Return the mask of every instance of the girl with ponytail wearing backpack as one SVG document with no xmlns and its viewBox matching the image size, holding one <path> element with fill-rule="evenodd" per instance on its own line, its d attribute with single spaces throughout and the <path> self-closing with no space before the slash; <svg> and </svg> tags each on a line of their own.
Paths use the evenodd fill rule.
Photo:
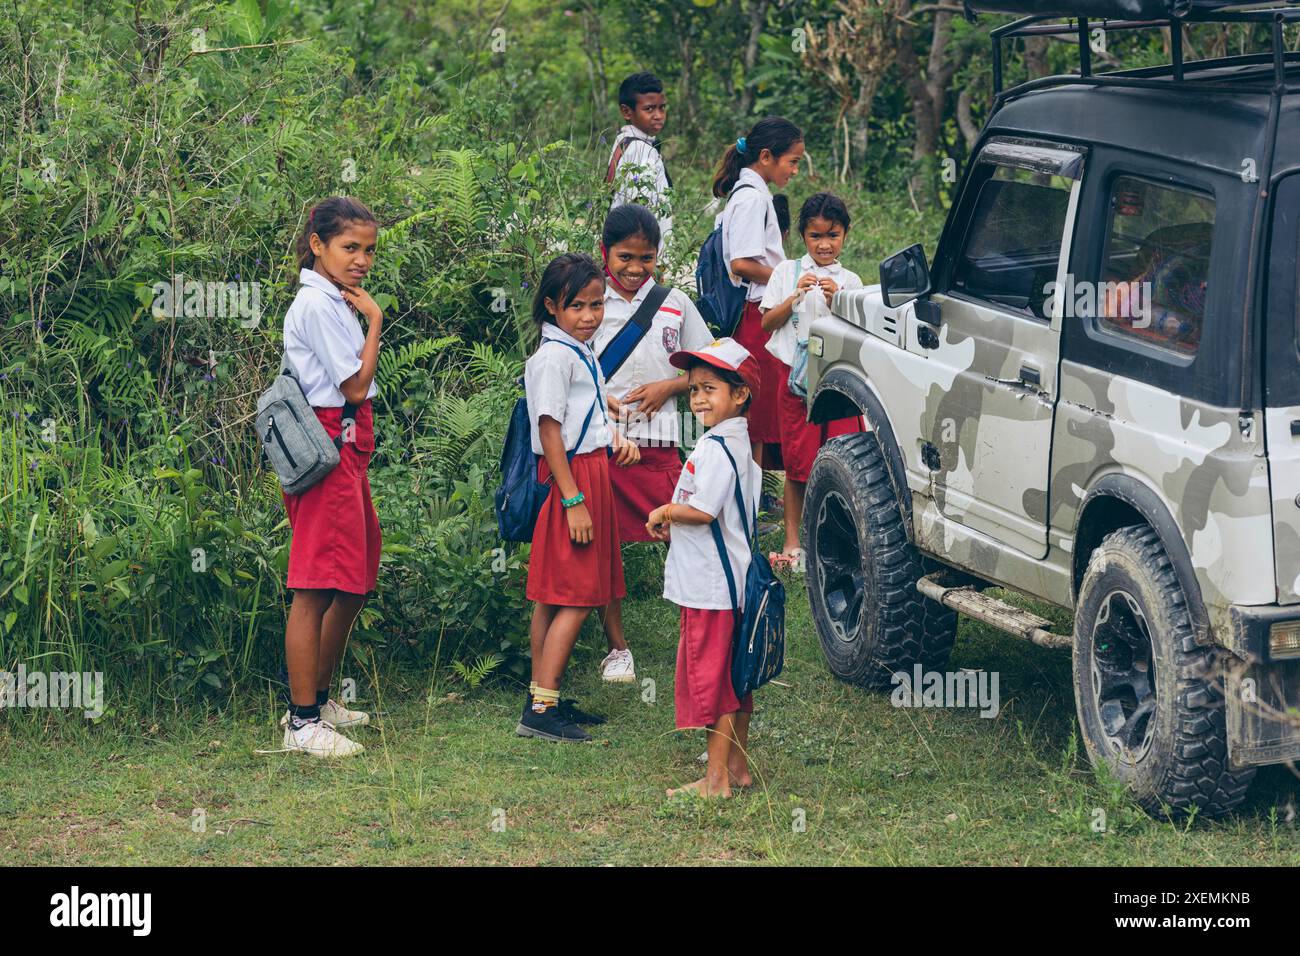
<svg viewBox="0 0 1300 956">
<path fill-rule="evenodd" d="M 713 182 L 712 194 L 727 201 L 714 226 L 722 225 L 722 252 L 731 272 L 733 285 L 747 287 L 745 306 L 733 336 L 758 362 L 762 384 L 749 413 L 749 435 L 755 460 L 765 469 L 779 469 L 780 433 L 777 399 L 779 385 L 783 385 L 781 363 L 765 349 L 771 334 L 763 330 L 759 305 L 773 269 L 785 260 L 780 228 L 769 185 L 784 188 L 797 171 L 804 152 L 802 131 L 783 117 L 764 117 L 751 130 L 727 148 Z"/>
</svg>

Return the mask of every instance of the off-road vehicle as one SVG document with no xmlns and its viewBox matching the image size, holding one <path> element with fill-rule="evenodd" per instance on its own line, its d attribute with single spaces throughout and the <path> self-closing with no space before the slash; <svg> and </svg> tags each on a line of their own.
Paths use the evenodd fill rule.
<svg viewBox="0 0 1300 956">
<path fill-rule="evenodd" d="M 1286 52 L 1283 27 L 1300 21 L 1296 7 L 1242 10 L 1200 0 L 1063 1 L 993 31 L 995 99 L 929 264 L 919 243 L 881 262 L 881 285 L 834 295 L 831 312 L 809 330 L 809 419 L 819 422 L 862 413 L 871 430 L 826 444 L 809 477 L 803 528 L 809 597 L 824 654 L 835 675 L 871 688 L 890 689 L 896 672 L 945 669 L 960 612 L 1042 645 L 1071 649 L 1079 727 L 1093 764 L 1106 763 L 1150 813 L 1220 813 L 1240 803 L 1257 767 L 1300 757 L 1300 658 L 1300 314 L 1297 308 L 1300 160 L 1300 55 Z M 1002 44 L 1030 35 L 1064 35 L 1077 41 L 1080 71 L 1001 89 Z M 1169 64 L 1098 75 L 1091 68 L 1091 46 L 1098 30 L 1169 28 Z M 1271 37 L 1272 52 L 1184 62 L 1184 23 L 1251 23 Z M 1003 587 L 1073 611 L 1072 634 L 985 591 Z M 1030 3 L 1005 0 L 984 8 L 1026 13 Z"/>
</svg>

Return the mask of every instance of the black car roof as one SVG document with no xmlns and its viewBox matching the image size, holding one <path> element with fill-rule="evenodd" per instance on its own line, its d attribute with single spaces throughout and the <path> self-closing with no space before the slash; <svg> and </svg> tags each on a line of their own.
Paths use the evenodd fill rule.
<svg viewBox="0 0 1300 956">
<path fill-rule="evenodd" d="M 987 128 L 1062 139 L 1083 144 L 1103 144 L 1145 152 L 1154 152 L 1168 158 L 1239 175 L 1245 158 L 1253 158 L 1258 166 L 1265 153 L 1271 95 L 1257 90 L 1202 92 L 1197 90 L 1197 81 L 1258 87 L 1267 83 L 1272 68 L 1259 65 L 1237 65 L 1196 72 L 1195 78 L 1175 83 L 1167 77 L 1169 88 L 1097 86 L 1063 76 L 1061 84 L 1019 93 L 1011 90 L 1002 107 L 990 117 Z M 1274 173 L 1300 166 L 1300 92 L 1283 93 Z M 1287 70 L 1290 81 L 1300 77 L 1300 66 Z"/>
</svg>

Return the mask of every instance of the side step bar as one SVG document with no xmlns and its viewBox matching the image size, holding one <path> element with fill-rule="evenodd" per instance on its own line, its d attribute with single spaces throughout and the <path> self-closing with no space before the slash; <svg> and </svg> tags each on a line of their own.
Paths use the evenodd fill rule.
<svg viewBox="0 0 1300 956">
<path fill-rule="evenodd" d="M 945 581 L 942 572 L 922 577 L 917 583 L 917 590 L 926 596 L 960 613 L 1043 647 L 1067 649 L 1073 646 L 1072 635 L 1055 634 L 1048 630 L 1052 625 L 1050 621 L 979 591 L 969 584 L 956 586 Z"/>
</svg>

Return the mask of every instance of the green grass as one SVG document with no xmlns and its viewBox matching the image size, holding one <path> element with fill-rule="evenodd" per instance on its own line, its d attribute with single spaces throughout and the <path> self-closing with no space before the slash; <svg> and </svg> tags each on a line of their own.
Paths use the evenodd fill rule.
<svg viewBox="0 0 1300 956">
<path fill-rule="evenodd" d="M 666 801 L 663 789 L 698 776 L 703 732 L 674 733 L 672 701 L 677 609 L 650 596 L 628 602 L 627 619 L 639 677 L 655 680 L 656 700 L 644 703 L 642 687 L 602 686 L 595 671 L 598 636 L 590 627 L 571 666 L 567 691 L 611 717 L 590 746 L 555 745 L 513 736 L 522 694 L 505 686 L 468 691 L 446 683 L 429 695 L 428 674 L 401 671 L 363 685 L 367 706 L 384 713 L 374 726 L 356 732 L 368 750 L 358 759 L 333 763 L 282 754 L 256 756 L 254 749 L 279 747 L 278 708 L 251 698 L 235 713 L 185 718 L 160 726 L 133 725 L 122 718 L 96 726 L 50 714 L 13 714 L 0 723 L 0 859 L 15 863 L 82 864 L 715 864 L 1283 864 L 1300 863 L 1296 832 L 1283 822 L 1300 786 L 1284 767 L 1262 770 L 1244 808 L 1226 820 L 1177 825 L 1148 819 L 1090 771 L 1075 750 L 1069 655 L 1034 647 L 964 620 L 951 664 L 999 670 L 1002 711 L 990 720 L 973 710 L 903 709 L 832 678 L 823 664 L 800 583 L 791 587 L 788 660 L 782 683 L 758 694 L 751 753 L 759 785 L 731 802 Z M 191 828 L 195 807 L 206 812 L 206 833 Z M 1105 811 L 1106 833 L 1091 829 L 1098 810 Z M 505 830 L 491 829 L 497 809 L 504 810 Z M 806 824 L 802 833 L 792 826 L 800 809 Z"/>
</svg>

